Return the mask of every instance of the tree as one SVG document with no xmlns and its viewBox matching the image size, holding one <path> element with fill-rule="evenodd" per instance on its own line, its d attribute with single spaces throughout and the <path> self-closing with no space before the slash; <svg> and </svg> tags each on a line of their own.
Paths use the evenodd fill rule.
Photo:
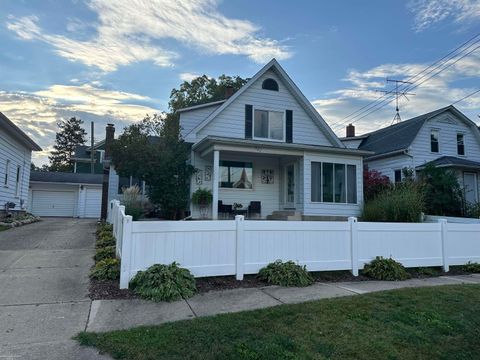
<svg viewBox="0 0 480 360">
<path fill-rule="evenodd" d="M 72 158 L 74 154 L 75 148 L 78 145 L 84 145 L 86 142 L 86 132 L 82 126 L 84 122 L 76 117 L 73 117 L 68 120 L 62 120 L 57 123 L 60 130 L 56 135 L 54 149 L 49 157 L 50 162 L 49 171 L 66 172 L 73 172 L 73 163 Z"/>
<path fill-rule="evenodd" d="M 120 176 L 132 176 L 145 181 L 148 186 L 149 197 L 152 202 L 159 205 L 166 216 L 175 219 L 182 215 L 189 202 L 189 182 L 192 175 L 195 171 L 194 167 L 188 164 L 189 147 L 181 137 L 179 121 L 177 110 L 186 107 L 224 99 L 227 87 L 231 87 L 234 92 L 239 89 L 248 81 L 238 76 L 234 77 L 223 75 L 216 79 L 204 75 L 194 79 L 190 82 L 184 81 L 178 89 L 173 89 L 170 96 L 169 106 L 170 112 L 159 115 L 148 116 L 139 123 L 128 126 L 113 144 L 112 149 L 112 162 Z"/>
<path fill-rule="evenodd" d="M 422 172 L 421 175 L 425 197 L 426 207 L 427 214 L 431 215 L 454 216 L 462 215 L 463 209 L 463 193 L 454 171 L 448 169 L 435 167 L 434 165 L 428 164 Z"/>
<path fill-rule="evenodd" d="M 226 75 L 222 75 L 217 79 L 204 75 L 194 79 L 190 82 L 185 81 L 180 85 L 179 89 L 173 89 L 170 95 L 169 108 L 173 113 L 182 108 L 214 101 L 225 99 L 226 88 L 231 87 L 235 91 L 241 88 L 248 80 L 237 76 L 232 77 Z"/>
<path fill-rule="evenodd" d="M 33 171 L 49 171 L 49 166 L 46 164 L 44 164 L 40 167 L 36 166 L 32 161 L 31 163 L 30 170 Z"/>
<path fill-rule="evenodd" d="M 181 138 L 176 117 L 172 114 L 164 114 L 160 116 L 146 117 L 140 124 L 133 124 L 126 128 L 124 132 L 112 145 L 112 162 L 120 176 L 133 176 L 145 181 L 148 186 L 148 194 L 152 203 L 160 205 L 162 211 L 166 217 L 176 219 L 183 216 L 189 200 L 189 180 L 194 171 L 194 167 L 188 164 L 188 146 Z"/>
</svg>

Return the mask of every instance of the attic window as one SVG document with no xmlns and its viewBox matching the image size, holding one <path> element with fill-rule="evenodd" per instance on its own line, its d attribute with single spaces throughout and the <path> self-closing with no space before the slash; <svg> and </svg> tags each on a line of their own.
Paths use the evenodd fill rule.
<svg viewBox="0 0 480 360">
<path fill-rule="evenodd" d="M 277 82 L 273 79 L 272 78 L 268 78 L 264 80 L 262 84 L 262 89 L 270 90 L 275 91 L 279 91 L 279 87 Z"/>
</svg>

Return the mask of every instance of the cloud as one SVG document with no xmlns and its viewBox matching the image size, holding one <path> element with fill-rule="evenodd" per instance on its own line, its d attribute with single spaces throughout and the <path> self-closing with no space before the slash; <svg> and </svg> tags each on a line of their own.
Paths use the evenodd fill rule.
<svg viewBox="0 0 480 360">
<path fill-rule="evenodd" d="M 385 100 L 385 107 L 377 106 L 378 110 L 365 117 L 360 118 L 370 112 L 370 106 L 350 117 L 349 115 L 381 97 L 384 94 L 369 89 L 376 89 L 392 90 L 393 86 L 384 81 L 388 77 L 407 79 L 416 75 L 421 71 L 426 68 L 427 64 L 383 64 L 364 71 L 350 70 L 345 77 L 346 87 L 328 93 L 322 98 L 316 99 L 311 102 L 339 136 L 345 136 L 345 126 L 353 121 L 357 128 L 357 134 L 366 133 L 391 124 L 395 113 L 395 105 L 392 96 L 386 96 L 379 101 Z M 403 120 L 446 106 L 479 89 L 465 84 L 468 78 L 480 78 L 480 54 L 476 52 L 461 60 L 413 90 L 414 96 L 409 96 L 409 102 L 404 97 L 400 98 L 400 114 Z M 455 105 L 458 108 L 474 121 L 478 123 L 478 113 L 480 106 L 480 93 L 478 93 Z M 412 80 L 418 80 L 417 84 L 428 78 L 432 73 L 421 79 L 418 75 Z"/>
<path fill-rule="evenodd" d="M 434 24 L 443 21 L 447 19 L 451 19 L 455 22 L 461 24 L 469 23 L 477 21 L 478 22 L 480 18 L 480 1 L 476 0 L 413 0 L 408 3 L 409 10 L 415 15 L 414 20 L 414 29 L 418 32 L 422 31 Z"/>
<path fill-rule="evenodd" d="M 39 19 L 35 15 L 17 18 L 10 16 L 6 28 L 16 33 L 18 37 L 24 40 L 35 40 L 44 42 L 54 47 L 57 54 L 71 61 L 81 62 L 89 66 L 95 66 L 105 72 L 115 71 L 118 67 L 142 61 L 152 61 L 157 65 L 163 67 L 173 66 L 175 61 L 180 55 L 158 44 L 162 39 L 172 39 L 206 54 L 221 55 L 244 55 L 256 62 L 263 63 L 274 57 L 284 59 L 291 56 L 289 49 L 278 41 L 257 35 L 261 28 L 248 21 L 229 18 L 217 11 L 219 0 L 156 0 L 148 2 L 137 0 L 90 0 L 88 7 L 98 15 L 98 23 L 94 26 L 95 34 L 90 40 L 79 40 L 63 35 L 45 33 L 38 25 Z M 70 21 L 67 27 L 70 30 L 82 24 Z"/>
<path fill-rule="evenodd" d="M 56 122 L 61 119 L 67 119 L 74 116 L 78 117 L 85 121 L 85 128 L 89 131 L 89 121 L 95 121 L 97 138 L 101 140 L 106 123 L 114 123 L 118 131 L 129 124 L 144 118 L 146 114 L 158 113 L 158 110 L 141 104 L 150 101 L 148 97 L 126 92 L 102 89 L 91 84 L 83 84 L 78 86 L 66 85 L 54 85 L 44 90 L 32 93 L 22 92 L 12 92 L 0 91 L 0 110 L 30 136 L 43 148 L 43 152 L 33 152 L 36 164 L 42 164 L 48 162 L 47 158 L 54 142 L 57 129 Z"/>
<path fill-rule="evenodd" d="M 189 82 L 196 78 L 202 76 L 200 75 L 195 73 L 185 72 L 184 73 L 180 73 L 179 76 L 180 80 Z"/>
</svg>

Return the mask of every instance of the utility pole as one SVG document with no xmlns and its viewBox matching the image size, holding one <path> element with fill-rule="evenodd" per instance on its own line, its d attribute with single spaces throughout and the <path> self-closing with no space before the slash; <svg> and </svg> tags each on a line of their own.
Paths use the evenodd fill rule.
<svg viewBox="0 0 480 360">
<path fill-rule="evenodd" d="M 391 93 L 395 94 L 396 106 L 396 113 L 393 119 L 392 124 L 401 122 L 401 119 L 399 109 L 399 101 L 398 101 L 400 96 L 404 96 L 407 101 L 409 101 L 409 100 L 406 95 L 414 95 L 416 94 L 406 92 L 406 91 L 399 90 L 399 84 L 412 84 L 412 82 L 393 79 L 389 79 L 387 78 L 386 80 L 388 84 L 390 82 L 395 83 L 395 90 L 385 91 L 378 90 L 376 91 L 382 92 L 386 94 L 391 94 Z"/>
<path fill-rule="evenodd" d="M 95 172 L 95 159 L 94 140 L 94 123 L 92 120 L 91 125 L 91 158 L 90 156 L 91 162 L 91 173 L 94 174 Z"/>
</svg>

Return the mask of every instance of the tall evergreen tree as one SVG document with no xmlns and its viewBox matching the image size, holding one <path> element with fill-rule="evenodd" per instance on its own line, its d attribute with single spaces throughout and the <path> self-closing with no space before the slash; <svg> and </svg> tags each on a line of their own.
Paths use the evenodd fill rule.
<svg viewBox="0 0 480 360">
<path fill-rule="evenodd" d="M 86 136 L 87 134 L 85 130 L 82 126 L 84 122 L 76 117 L 73 117 L 68 120 L 62 120 L 57 123 L 60 130 L 56 135 L 54 149 L 49 157 L 50 162 L 49 171 L 66 172 L 73 172 L 73 163 L 72 158 L 74 154 L 75 148 L 78 145 L 84 145 L 86 142 Z"/>
</svg>

